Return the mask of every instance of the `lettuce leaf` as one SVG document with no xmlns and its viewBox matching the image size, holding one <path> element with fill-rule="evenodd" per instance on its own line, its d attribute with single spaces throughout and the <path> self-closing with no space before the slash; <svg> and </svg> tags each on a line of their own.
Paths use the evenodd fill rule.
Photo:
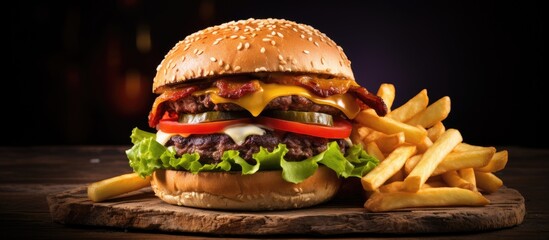
<svg viewBox="0 0 549 240">
<path fill-rule="evenodd" d="M 340 177 L 361 177 L 370 171 L 380 163 L 377 159 L 367 154 L 363 149 L 361 145 L 353 145 L 347 152 L 346 156 L 342 154 L 336 141 L 329 143 L 327 149 L 323 152 L 310 158 L 300 161 L 286 161 L 283 156 L 289 151 L 284 144 L 279 144 L 272 152 L 260 146 L 260 151 L 251 156 L 256 160 L 254 164 L 250 164 L 243 159 L 236 150 L 229 150 L 224 152 L 221 158 L 221 162 L 213 164 L 204 164 L 200 162 L 200 157 L 199 153 L 187 154 L 177 157 L 176 152 L 174 147 L 166 147 L 155 141 L 156 135 L 134 127 L 131 137 L 133 145 L 131 149 L 126 150 L 126 154 L 129 160 L 129 164 L 137 174 L 143 177 L 151 175 L 155 170 L 161 169 L 185 170 L 194 173 L 205 171 L 239 171 L 243 174 L 253 174 L 261 170 L 282 170 L 282 176 L 287 182 L 298 183 L 313 175 L 317 169 L 319 163 L 331 169 Z"/>
</svg>

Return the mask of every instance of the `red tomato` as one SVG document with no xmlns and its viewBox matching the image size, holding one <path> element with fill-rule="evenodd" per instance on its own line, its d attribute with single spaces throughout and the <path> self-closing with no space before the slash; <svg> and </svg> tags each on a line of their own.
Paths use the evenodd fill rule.
<svg viewBox="0 0 549 240">
<path fill-rule="evenodd" d="M 346 138 L 350 136 L 352 128 L 352 124 L 344 119 L 334 119 L 334 126 L 326 126 L 310 124 L 279 119 L 267 117 L 258 117 L 256 120 L 257 123 L 265 126 L 271 128 L 279 130 L 297 133 L 307 135 L 326 138 L 330 138 L 337 139 Z"/>
<path fill-rule="evenodd" d="M 167 133 L 176 133 L 199 134 L 209 134 L 221 132 L 226 127 L 231 125 L 247 123 L 251 123 L 251 119 L 247 118 L 239 119 L 220 121 L 190 124 L 184 123 L 180 123 L 174 119 L 161 119 L 157 126 L 160 131 Z"/>
</svg>

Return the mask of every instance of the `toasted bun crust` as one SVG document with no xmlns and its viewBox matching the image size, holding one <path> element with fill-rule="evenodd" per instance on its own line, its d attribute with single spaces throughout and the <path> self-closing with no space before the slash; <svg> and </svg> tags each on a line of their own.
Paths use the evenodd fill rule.
<svg viewBox="0 0 549 240">
<path fill-rule="evenodd" d="M 333 77 L 345 78 L 354 81 L 353 73 L 348 59 L 341 47 L 323 33 L 307 25 L 281 19 L 248 19 L 246 20 L 234 21 L 210 27 L 192 34 L 176 44 L 168 53 L 157 68 L 157 73 L 154 79 L 153 92 L 161 93 L 170 85 L 202 78 L 220 76 L 229 74 L 265 72 L 295 72 L 323 74 Z"/>
<path fill-rule="evenodd" d="M 202 172 L 195 174 L 186 171 L 164 170 L 158 170 L 152 175 L 151 185 L 156 195 L 165 202 L 176 205 L 212 209 L 235 210 L 248 210 L 252 211 L 301 208 L 316 205 L 331 199 L 338 191 L 341 181 L 334 172 L 326 167 L 322 166 L 317 169 L 314 175 L 297 184 L 287 182 L 281 178 L 281 171 L 261 171 L 251 175 L 242 175 L 238 172 Z"/>
</svg>

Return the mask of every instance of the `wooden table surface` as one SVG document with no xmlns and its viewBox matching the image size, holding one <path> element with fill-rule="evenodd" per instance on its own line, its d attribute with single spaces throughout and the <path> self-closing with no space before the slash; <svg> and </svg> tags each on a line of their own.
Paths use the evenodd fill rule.
<svg viewBox="0 0 549 240">
<path fill-rule="evenodd" d="M 211 237 L 234 238 L 305 238 L 309 236 L 223 236 L 199 234 L 175 234 L 156 232 L 83 226 L 67 226 L 52 221 L 46 199 L 49 194 L 53 194 L 99 180 L 131 172 L 124 151 L 129 146 L 46 146 L 42 147 L 0 147 L 0 239 L 170 239 L 185 237 L 188 239 L 202 239 Z M 449 234 L 395 235 L 363 235 L 326 236 L 322 238 L 393 238 L 478 239 L 549 239 L 549 149 L 531 149 L 516 147 L 497 147 L 498 151 L 506 148 L 509 152 L 509 161 L 505 169 L 497 174 L 506 186 L 517 190 L 525 197 L 526 215 L 523 223 L 515 227 L 485 232 Z"/>
</svg>

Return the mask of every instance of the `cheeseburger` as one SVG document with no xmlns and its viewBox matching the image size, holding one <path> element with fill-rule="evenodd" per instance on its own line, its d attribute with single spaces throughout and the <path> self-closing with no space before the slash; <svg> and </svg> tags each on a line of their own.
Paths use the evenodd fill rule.
<svg viewBox="0 0 549 240">
<path fill-rule="evenodd" d="M 134 146 L 126 152 L 132 169 L 141 176 L 152 176 L 151 186 L 157 197 L 170 204 L 201 208 L 243 210 L 264 210 L 302 208 L 322 203 L 332 198 L 340 187 L 342 178 L 363 176 L 379 163 L 363 150 L 361 145 L 353 145 L 349 138 L 353 127 L 353 118 L 363 109 L 372 108 L 380 115 L 385 115 L 387 109 L 383 101 L 356 83 L 349 61 L 341 47 L 324 34 L 308 25 L 280 19 L 248 19 L 210 27 L 187 36 L 170 50 L 157 68 L 152 91 L 158 95 L 152 106 L 148 119 L 149 127 L 156 129 L 154 133 L 134 128 L 131 137 Z"/>
</svg>

